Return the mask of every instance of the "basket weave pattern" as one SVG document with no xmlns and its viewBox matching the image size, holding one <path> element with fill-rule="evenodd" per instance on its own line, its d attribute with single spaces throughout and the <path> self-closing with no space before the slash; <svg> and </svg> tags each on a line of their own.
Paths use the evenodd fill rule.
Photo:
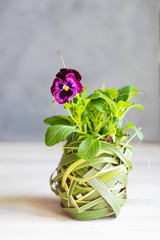
<svg viewBox="0 0 160 240">
<path fill-rule="evenodd" d="M 79 220 L 89 220 L 101 218 L 108 216 L 116 216 L 120 213 L 120 209 L 126 202 L 127 198 L 126 194 L 126 190 L 128 179 L 128 173 L 131 168 L 131 149 L 125 148 L 122 146 L 116 147 L 110 144 L 104 143 L 101 145 L 101 149 L 98 155 L 94 158 L 90 160 L 86 160 L 82 159 L 77 155 L 76 151 L 70 150 L 65 150 L 61 160 L 57 169 L 57 174 L 55 178 L 52 173 L 50 180 L 51 190 L 60 198 L 61 205 L 63 210 L 69 214 L 73 218 Z"/>
</svg>

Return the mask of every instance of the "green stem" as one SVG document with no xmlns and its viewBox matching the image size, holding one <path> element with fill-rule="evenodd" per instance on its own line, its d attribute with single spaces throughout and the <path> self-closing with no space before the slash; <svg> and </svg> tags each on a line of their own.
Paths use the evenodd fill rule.
<svg viewBox="0 0 160 240">
<path fill-rule="evenodd" d="M 80 94 L 77 94 L 77 98 L 79 103 L 81 104 L 82 102 L 81 103 L 81 99 L 79 95 Z"/>
<path fill-rule="evenodd" d="M 68 109 L 70 108 L 66 108 L 69 114 L 73 121 L 77 124 L 77 122 L 73 117 L 70 110 Z"/>
<path fill-rule="evenodd" d="M 89 118 L 87 118 L 87 124 L 88 126 L 90 131 L 93 132 L 92 129 L 92 128 L 89 122 Z"/>
<path fill-rule="evenodd" d="M 84 132 L 88 133 L 87 132 L 87 123 L 85 123 L 84 126 Z"/>
</svg>

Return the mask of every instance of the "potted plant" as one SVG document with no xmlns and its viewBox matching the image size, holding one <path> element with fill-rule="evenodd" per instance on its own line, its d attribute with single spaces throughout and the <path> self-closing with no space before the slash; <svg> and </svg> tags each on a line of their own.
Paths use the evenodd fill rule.
<svg viewBox="0 0 160 240">
<path fill-rule="evenodd" d="M 57 115 L 45 119 L 44 123 L 50 125 L 46 132 L 45 139 L 46 146 L 52 146 L 65 140 L 63 148 L 63 155 L 56 170 L 56 176 L 52 174 L 50 180 L 51 189 L 60 199 L 62 209 L 75 219 L 80 220 L 88 220 L 102 218 L 108 216 L 116 216 L 120 213 L 120 208 L 125 204 L 127 199 L 126 190 L 128 178 L 128 174 L 132 167 L 132 163 L 131 159 L 132 153 L 132 148 L 130 142 L 136 134 L 141 141 L 143 137 L 140 129 L 136 128 L 131 122 L 124 122 L 124 118 L 127 112 L 132 108 L 143 109 L 142 105 L 133 103 L 130 100 L 137 95 L 138 89 L 131 86 L 126 86 L 119 89 L 111 88 L 97 89 L 87 97 L 87 88 L 82 86 L 80 73 L 74 69 L 62 68 L 56 75 L 51 88 L 51 92 L 54 97 L 54 101 L 59 104 L 63 105 L 68 113 L 68 116 Z M 128 129 L 133 129 L 136 133 L 131 136 L 128 132 Z"/>
</svg>

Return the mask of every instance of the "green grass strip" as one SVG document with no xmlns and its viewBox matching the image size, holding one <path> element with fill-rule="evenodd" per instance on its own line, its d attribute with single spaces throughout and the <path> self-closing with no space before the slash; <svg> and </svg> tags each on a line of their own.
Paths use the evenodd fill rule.
<svg viewBox="0 0 160 240">
<path fill-rule="evenodd" d="M 113 213 L 112 209 L 104 208 L 105 209 L 96 210 L 92 210 L 86 211 L 79 213 L 78 214 L 70 211 L 72 209 L 68 208 L 62 208 L 63 210 L 64 211 L 70 214 L 74 219 L 79 220 L 85 220 L 83 221 L 97 219 L 102 218 L 108 216 L 114 215 L 114 211 Z"/>
<path fill-rule="evenodd" d="M 101 142 L 101 149 L 108 150 L 115 153 L 128 168 L 128 170 L 130 170 L 132 166 L 131 162 L 129 161 L 119 149 L 110 144 L 105 142 Z"/>
<path fill-rule="evenodd" d="M 67 179 L 71 172 L 79 165 L 86 161 L 87 160 L 80 159 L 70 165 L 65 172 L 62 179 L 62 187 L 65 188 L 66 182 Z"/>
<path fill-rule="evenodd" d="M 118 215 L 120 211 L 120 207 L 117 201 L 115 196 L 113 195 L 109 189 L 100 179 L 96 177 L 97 178 L 92 179 L 88 181 L 91 186 L 102 196 L 111 207 L 115 213 L 117 217 L 117 215 Z M 92 173 L 91 169 L 90 171 L 85 174 L 85 178 L 86 177 L 90 177 L 90 176 Z M 81 174 L 84 174 L 85 170 L 86 171 L 85 169 L 83 169 L 79 170 L 80 175 Z"/>
<path fill-rule="evenodd" d="M 79 160 L 81 158 L 75 153 L 71 153 L 73 154 L 67 154 L 69 155 L 64 154 L 59 164 L 58 169 L 59 169 L 64 166 L 75 161 Z"/>
<path fill-rule="evenodd" d="M 71 208 L 73 205 L 73 200 L 72 202 L 73 199 L 72 194 L 74 190 L 77 183 L 78 182 L 74 180 L 72 181 L 71 182 L 68 195 L 68 204 Z"/>
<path fill-rule="evenodd" d="M 94 189 L 105 199 L 112 208 L 116 215 L 116 216 L 118 215 L 120 211 L 120 207 L 116 199 L 113 195 L 109 189 L 104 183 L 99 180 L 99 179 L 96 178 L 89 181 L 89 182 Z"/>
<path fill-rule="evenodd" d="M 88 160 L 79 166 L 78 166 L 74 169 L 77 170 L 85 167 L 92 166 L 93 166 L 100 163 L 111 163 L 118 164 L 118 160 L 111 158 L 106 158 L 108 157 L 104 158 L 96 158 L 89 160 Z"/>
<path fill-rule="evenodd" d="M 99 179 L 104 183 L 108 181 L 116 176 L 124 169 L 124 165 L 119 165 L 122 166 L 117 169 L 112 170 L 114 171 L 109 171 L 105 174 L 101 176 L 99 176 Z"/>
</svg>

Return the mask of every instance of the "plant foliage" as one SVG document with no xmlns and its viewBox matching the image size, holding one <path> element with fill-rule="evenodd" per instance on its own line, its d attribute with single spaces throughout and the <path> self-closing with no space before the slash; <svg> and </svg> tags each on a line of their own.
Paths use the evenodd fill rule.
<svg viewBox="0 0 160 240">
<path fill-rule="evenodd" d="M 138 92 L 137 88 L 130 86 L 126 86 L 118 90 L 114 88 L 101 90 L 102 89 L 97 90 L 93 93 L 86 97 L 87 91 L 86 87 L 83 92 L 78 95 L 68 103 L 63 104 L 67 111 L 68 109 L 69 116 L 53 116 L 44 120 L 44 123 L 51 126 L 48 129 L 45 136 L 45 142 L 47 146 L 52 146 L 64 140 L 67 140 L 67 145 L 71 142 L 75 141 L 80 143 L 77 149 L 79 156 L 87 160 L 93 158 L 98 152 L 100 148 L 100 141 L 107 141 L 107 139 L 110 135 L 112 138 L 112 144 L 116 146 L 127 143 L 127 139 L 130 135 L 127 129 L 131 129 L 135 131 L 139 139 L 142 140 L 143 136 L 140 130 L 131 123 L 127 122 L 125 127 L 124 122 L 124 118 L 127 112 L 132 108 L 143 109 L 142 105 L 130 102 L 130 100 L 136 96 Z"/>
<path fill-rule="evenodd" d="M 64 211 L 68 213 L 74 218 L 80 220 L 87 220 L 101 218 L 107 216 L 118 216 L 121 207 L 126 203 L 126 190 L 128 174 L 132 166 L 131 162 L 132 148 L 129 143 L 135 134 L 140 140 L 144 139 L 140 129 L 129 122 L 125 122 L 125 116 L 128 111 L 133 108 L 140 110 L 143 109 L 142 105 L 134 103 L 130 101 L 138 94 L 138 89 L 131 86 L 126 86 L 118 90 L 114 88 L 101 90 L 100 89 L 87 96 L 87 89 L 83 87 L 83 92 L 78 93 L 73 99 L 68 100 L 63 105 L 68 112 L 68 116 L 53 116 L 44 120 L 45 124 L 50 125 L 46 132 L 45 139 L 46 146 L 53 146 L 58 143 L 65 140 L 64 151 L 62 158 L 57 169 L 57 174 L 54 178 L 52 174 L 50 181 L 51 188 L 61 199 L 61 204 Z M 135 132 L 133 136 L 128 131 L 129 129 Z M 69 87 L 64 86 L 67 92 Z M 67 99 L 68 93 L 65 92 Z M 58 99 L 59 103 L 62 100 Z"/>
</svg>

